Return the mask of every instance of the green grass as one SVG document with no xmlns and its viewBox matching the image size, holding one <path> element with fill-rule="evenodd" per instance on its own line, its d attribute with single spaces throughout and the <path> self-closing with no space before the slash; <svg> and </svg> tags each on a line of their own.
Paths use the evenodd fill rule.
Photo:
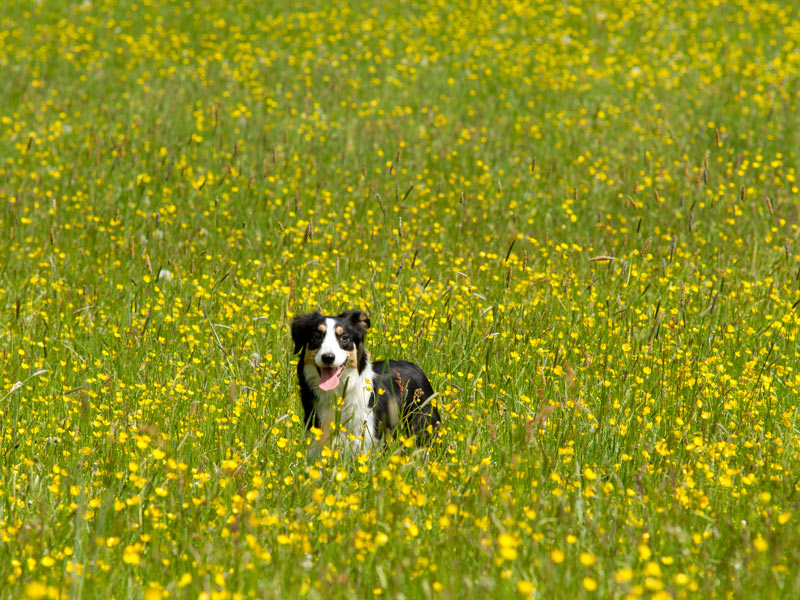
<svg viewBox="0 0 800 600">
<path fill-rule="evenodd" d="M 793 598 L 800 594 L 798 513 L 800 454 L 797 415 L 800 250 L 797 246 L 800 31 L 798 7 L 767 3 L 436 3 L 11 2 L 0 8 L 0 501 L 0 597 L 241 598 L 695 597 Z M 341 456 L 336 448 L 315 458 L 302 424 L 288 324 L 293 314 L 318 309 L 332 315 L 355 306 L 370 312 L 372 357 L 413 359 L 429 373 L 445 423 L 430 453 L 407 450 L 402 439 L 369 456 Z"/>
</svg>

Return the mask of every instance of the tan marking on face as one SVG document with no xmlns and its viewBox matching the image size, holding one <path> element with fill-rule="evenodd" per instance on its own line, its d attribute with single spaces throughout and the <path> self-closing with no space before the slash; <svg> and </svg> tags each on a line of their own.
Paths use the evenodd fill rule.
<svg viewBox="0 0 800 600">
<path fill-rule="evenodd" d="M 325 333 L 327 330 L 325 325 L 324 324 L 320 324 L 319 326 L 318 324 L 318 329 L 321 333 Z"/>
<path fill-rule="evenodd" d="M 358 369 L 358 358 L 355 346 L 352 350 L 348 351 L 348 357 L 346 362 L 346 366 L 351 368 Z"/>
<path fill-rule="evenodd" d="M 316 353 L 317 355 L 318 350 L 313 350 L 306 348 L 304 355 L 304 364 L 308 365 L 312 365 L 316 366 L 315 359 Z"/>
<path fill-rule="evenodd" d="M 344 333 L 344 329 L 341 325 L 337 325 L 337 326 L 335 330 L 337 335 L 341 335 Z"/>
</svg>

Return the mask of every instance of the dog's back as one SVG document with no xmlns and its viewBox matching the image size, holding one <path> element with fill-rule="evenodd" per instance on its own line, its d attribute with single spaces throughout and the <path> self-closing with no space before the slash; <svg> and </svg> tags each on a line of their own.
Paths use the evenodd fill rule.
<svg viewBox="0 0 800 600">
<path fill-rule="evenodd" d="M 373 387 L 374 409 L 379 424 L 391 431 L 400 426 L 400 431 L 407 435 L 415 435 L 419 444 L 427 444 L 434 436 L 441 420 L 439 412 L 433 401 L 434 391 L 425 374 L 419 366 L 411 362 L 399 360 L 383 360 L 371 364 L 374 376 Z"/>
</svg>

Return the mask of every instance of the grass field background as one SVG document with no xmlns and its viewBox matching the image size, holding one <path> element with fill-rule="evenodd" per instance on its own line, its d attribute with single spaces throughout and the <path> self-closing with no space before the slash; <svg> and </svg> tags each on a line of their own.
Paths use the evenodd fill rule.
<svg viewBox="0 0 800 600">
<path fill-rule="evenodd" d="M 800 13 L 795 2 L 588 2 L 313 2 L 5 1 L 0 14 L 0 598 L 444 598 L 501 597 L 796 598 L 800 593 L 800 442 L 797 419 L 800 248 L 798 244 Z M 287 324 L 294 314 L 319 308 L 328 315 L 353 306 L 369 310 L 373 326 L 367 341 L 374 358 L 411 358 L 429 372 L 445 422 L 429 454 L 414 452 L 403 439 L 370 456 L 308 455 Z"/>
</svg>

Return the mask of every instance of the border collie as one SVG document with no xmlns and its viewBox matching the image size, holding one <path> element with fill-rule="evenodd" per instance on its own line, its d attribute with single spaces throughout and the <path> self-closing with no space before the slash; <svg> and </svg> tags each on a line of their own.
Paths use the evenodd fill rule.
<svg viewBox="0 0 800 600">
<path fill-rule="evenodd" d="M 372 362 L 364 345 L 364 338 L 371 324 L 366 313 L 358 309 L 345 311 L 337 316 L 325 316 L 317 312 L 295 316 L 291 324 L 294 353 L 300 355 L 297 367 L 300 395 L 305 415 L 306 428 L 316 427 L 322 431 L 322 444 L 331 443 L 344 436 L 353 451 L 367 450 L 398 429 L 405 435 L 415 436 L 418 445 L 430 443 L 436 433 L 440 420 L 439 411 L 432 401 L 435 394 L 426 376 L 420 367 L 411 362 L 391 360 Z"/>
</svg>

